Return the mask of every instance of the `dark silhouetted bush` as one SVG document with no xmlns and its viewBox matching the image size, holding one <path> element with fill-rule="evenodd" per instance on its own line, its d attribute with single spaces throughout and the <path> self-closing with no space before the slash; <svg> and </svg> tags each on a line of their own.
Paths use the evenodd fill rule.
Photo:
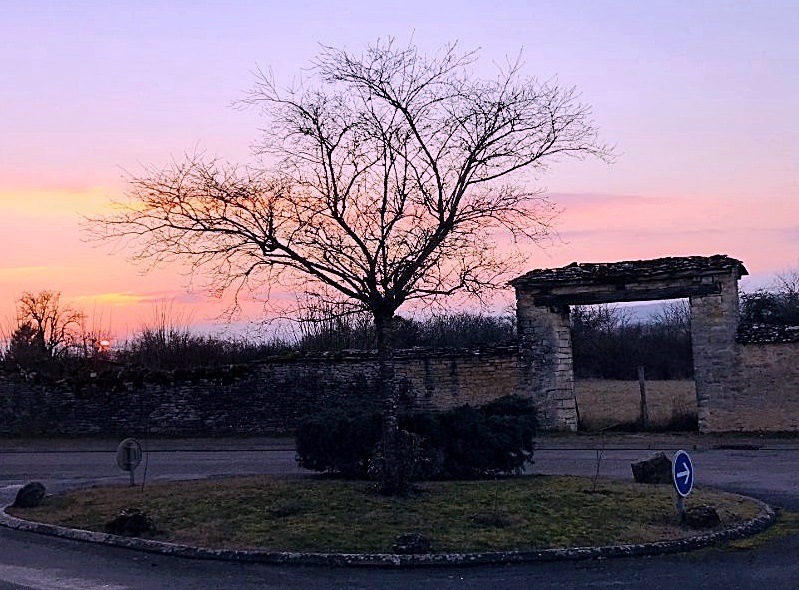
<svg viewBox="0 0 799 590">
<path fill-rule="evenodd" d="M 415 479 L 469 479 L 521 473 L 526 465 L 532 462 L 537 424 L 536 409 L 529 399 L 509 395 L 480 407 L 462 406 L 442 412 L 410 412 L 400 416 L 400 428 L 414 435 L 407 438 L 419 446 L 413 453 L 416 463 L 413 470 Z M 353 413 L 340 410 L 326 410 L 301 422 L 296 436 L 297 458 L 300 466 L 320 472 L 336 473 L 348 478 L 368 478 L 371 460 L 376 456 L 381 434 L 379 413 Z"/>
<path fill-rule="evenodd" d="M 355 413 L 337 409 L 328 409 L 301 421 L 295 436 L 297 460 L 301 467 L 319 472 L 336 473 L 348 478 L 365 478 L 377 444 L 381 436 L 381 422 L 379 413 Z"/>
<path fill-rule="evenodd" d="M 799 325 L 799 292 L 793 291 L 773 291 L 759 290 L 751 293 L 742 293 L 740 299 L 740 313 L 742 323 L 749 324 L 788 325 Z"/>
</svg>

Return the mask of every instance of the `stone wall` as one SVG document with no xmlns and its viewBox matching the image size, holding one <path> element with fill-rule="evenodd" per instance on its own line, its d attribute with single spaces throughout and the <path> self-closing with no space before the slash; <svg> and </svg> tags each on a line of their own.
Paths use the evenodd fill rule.
<svg viewBox="0 0 799 590">
<path fill-rule="evenodd" d="M 799 342 L 778 342 L 774 343 L 746 343 L 738 345 L 738 364 L 735 370 L 730 372 L 726 396 L 720 400 L 708 399 L 710 410 L 702 431 L 744 431 L 748 432 L 765 431 L 799 431 Z"/>
<path fill-rule="evenodd" d="M 0 436 L 122 436 L 148 433 L 165 436 L 259 435 L 292 430 L 302 416 L 331 405 L 379 409 L 376 360 L 366 353 L 269 359 L 220 376 L 175 374 L 168 380 L 120 381 L 113 385 L 93 381 L 82 386 L 46 385 L 0 376 Z M 406 351 L 397 356 L 396 375 L 406 404 L 417 408 L 442 409 L 468 403 L 476 406 L 511 392 L 535 397 L 544 423 L 569 428 L 574 412 L 569 333 L 565 315 L 543 307 L 537 315 L 535 306 L 522 306 L 526 311 L 519 315 L 520 345 L 468 351 Z M 700 377 L 707 386 L 698 400 L 701 431 L 799 431 L 799 333 L 771 334 L 751 333 L 730 343 L 727 321 L 714 326 L 714 318 L 729 317 L 728 313 L 718 315 L 712 309 L 725 302 L 723 293 L 719 298 L 692 302 L 694 317 L 705 323 L 706 340 L 695 344 L 695 354 L 708 354 L 708 372 Z"/>
<path fill-rule="evenodd" d="M 172 436 L 260 435 L 293 429 L 301 417 L 324 406 L 343 405 L 364 408 L 379 408 L 376 379 L 377 363 L 371 355 L 323 355 L 273 359 L 248 366 L 234 378 L 217 379 L 175 375 L 170 383 L 124 382 L 113 386 L 90 383 L 79 388 L 55 385 L 44 386 L 0 376 L 0 435 L 15 436 L 139 435 L 145 433 Z M 516 391 L 518 354 L 515 346 L 466 351 L 409 351 L 398 355 L 396 374 L 407 405 L 426 408 L 446 408 L 468 403 L 476 405 Z"/>
<path fill-rule="evenodd" d="M 516 345 L 507 347 L 478 350 L 464 353 L 460 352 L 445 353 L 434 356 L 400 358 L 396 368 L 396 375 L 402 388 L 407 391 L 412 405 L 419 408 L 445 409 L 465 404 L 481 405 L 502 396 L 517 393 L 519 356 Z"/>
</svg>

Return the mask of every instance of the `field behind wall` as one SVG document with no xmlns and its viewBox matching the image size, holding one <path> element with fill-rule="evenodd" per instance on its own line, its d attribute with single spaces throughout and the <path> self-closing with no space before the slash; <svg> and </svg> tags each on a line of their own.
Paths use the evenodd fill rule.
<svg viewBox="0 0 799 590">
<path fill-rule="evenodd" d="M 607 429 L 616 430 L 639 430 L 641 415 L 641 395 L 638 381 L 604 380 L 586 379 L 575 381 L 575 393 L 580 416 L 580 427 L 585 430 L 594 431 Z M 695 381 L 691 380 L 680 380 L 658 381 L 645 381 L 647 404 L 650 428 L 654 430 L 696 430 L 697 410 Z"/>
</svg>

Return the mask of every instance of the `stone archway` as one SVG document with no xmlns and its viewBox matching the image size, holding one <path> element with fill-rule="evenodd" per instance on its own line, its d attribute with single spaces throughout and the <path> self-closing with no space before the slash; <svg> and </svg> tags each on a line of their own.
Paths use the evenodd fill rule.
<svg viewBox="0 0 799 590">
<path fill-rule="evenodd" d="M 693 356 L 700 432 L 705 429 L 711 407 L 723 407 L 737 381 L 733 377 L 738 366 L 736 335 L 738 324 L 738 281 L 747 271 L 742 262 L 724 255 L 694 256 L 608 263 L 573 263 L 562 268 L 533 270 L 510 282 L 516 291 L 518 332 L 520 351 L 519 391 L 536 399 L 541 413 L 542 425 L 548 429 L 577 430 L 577 411 L 575 402 L 569 306 L 621 302 L 689 298 L 691 311 Z"/>
</svg>

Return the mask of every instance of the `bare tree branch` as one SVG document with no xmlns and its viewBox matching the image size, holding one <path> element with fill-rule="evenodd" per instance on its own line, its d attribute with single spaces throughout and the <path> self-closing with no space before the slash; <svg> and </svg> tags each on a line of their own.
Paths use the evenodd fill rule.
<svg viewBox="0 0 799 590">
<path fill-rule="evenodd" d="M 499 283 L 510 269 L 506 257 L 493 251 L 499 232 L 518 240 L 538 241 L 547 236 L 557 209 L 538 192 L 528 188 L 529 170 L 538 171 L 560 155 L 612 159 L 611 149 L 600 143 L 587 106 L 580 104 L 576 90 L 523 77 L 519 60 L 510 63 L 491 80 L 476 79 L 468 72 L 476 53 L 459 54 L 452 43 L 430 58 L 419 54 L 415 46 L 401 47 L 392 40 L 376 42 L 361 55 L 325 46 L 313 64 L 311 85 L 279 90 L 270 74 L 258 72 L 255 86 L 242 103 L 259 106 L 269 121 L 258 151 L 278 159 L 278 167 L 270 171 L 232 165 L 196 155 L 130 179 L 128 199 L 121 213 L 94 221 L 95 235 L 135 242 L 136 259 L 153 265 L 188 259 L 192 271 L 205 273 L 216 290 L 255 288 L 264 282 L 297 285 L 311 278 L 370 310 L 391 315 L 407 300 L 449 294 L 462 290 L 476 293 Z"/>
<path fill-rule="evenodd" d="M 390 351 L 391 322 L 397 309 L 409 300 L 443 297 L 459 292 L 477 295 L 505 283 L 517 260 L 496 247 L 500 239 L 537 242 L 547 237 L 557 210 L 541 193 L 529 186 L 532 172 L 539 172 L 560 156 L 612 158 L 611 150 L 597 140 L 597 130 L 575 90 L 523 77 L 518 59 L 489 80 L 476 79 L 469 70 L 477 53 L 459 53 L 453 43 L 432 57 L 422 56 L 414 46 L 400 47 L 391 39 L 369 46 L 362 55 L 325 46 L 313 63 L 310 83 L 279 90 L 270 73 L 256 72 L 256 84 L 240 105 L 259 107 L 267 120 L 257 151 L 275 163 L 269 170 L 238 166 L 196 155 L 129 179 L 128 199 L 119 213 L 89 221 L 96 237 L 119 240 L 135 248 L 137 260 L 153 265 L 185 260 L 219 292 L 251 289 L 278 284 L 304 291 L 309 281 L 339 294 L 373 315 L 379 350 L 384 359 Z"/>
</svg>

